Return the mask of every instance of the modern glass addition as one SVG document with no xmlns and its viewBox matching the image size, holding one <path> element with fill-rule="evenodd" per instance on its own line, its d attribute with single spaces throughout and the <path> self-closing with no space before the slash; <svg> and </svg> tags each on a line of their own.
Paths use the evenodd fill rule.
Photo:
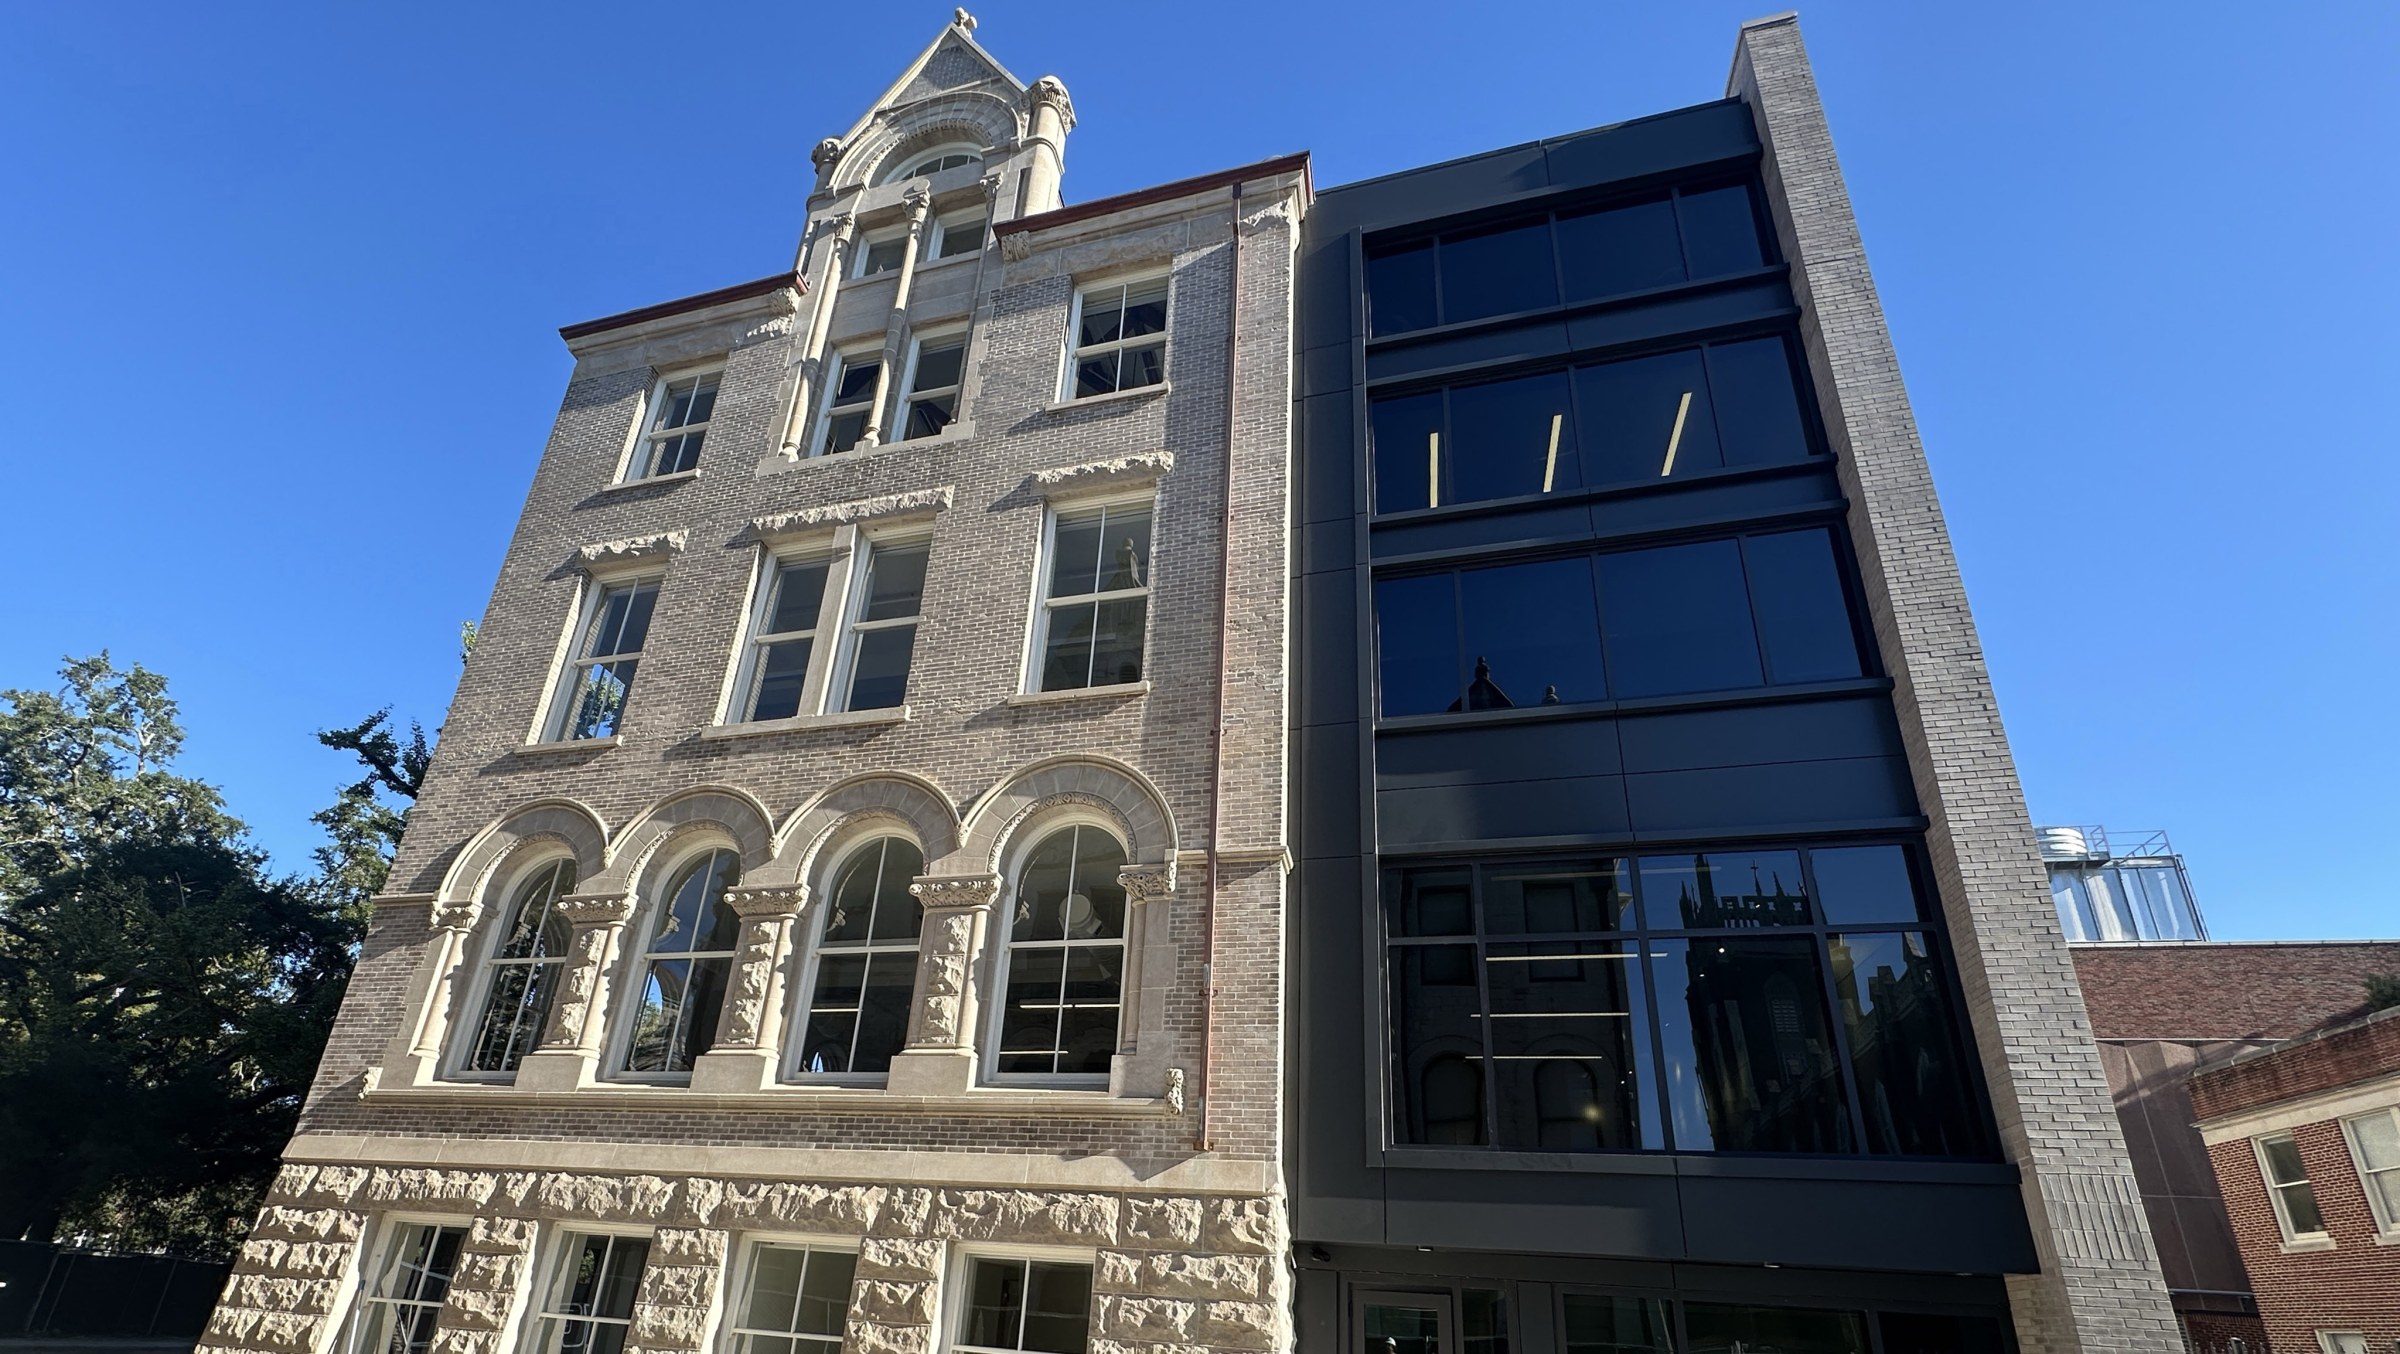
<svg viewBox="0 0 2400 1354">
<path fill-rule="evenodd" d="M 1046 585 L 1034 650 L 1039 656 L 1038 690 L 1053 691 L 1139 682 L 1143 672 L 1153 509 L 1148 501 L 1059 512 L 1054 519 Z"/>
<path fill-rule="evenodd" d="M 937 436 L 957 418 L 966 339 L 962 334 L 948 337 L 919 339 L 910 371 L 908 391 L 900 422 L 900 439 L 905 440 Z"/>
<path fill-rule="evenodd" d="M 851 622 L 846 633 L 842 679 L 839 683 L 839 710 L 859 711 L 900 707 L 905 700 L 930 546 L 922 541 L 913 543 L 871 542 L 866 549 Z"/>
<path fill-rule="evenodd" d="M 1125 972 L 1127 900 L 1117 874 L 1126 861 L 1123 848 L 1107 831 L 1080 824 L 1054 832 L 1036 845 L 1021 869 L 1009 911 L 1000 987 L 1003 997 L 995 1064 L 999 1075 L 1105 1079 L 1116 1051 Z"/>
<path fill-rule="evenodd" d="M 695 1058 L 712 1047 L 738 941 L 740 921 L 722 895 L 740 880 L 740 862 L 733 852 L 721 849 L 706 852 L 682 866 L 657 904 L 640 963 L 637 1000 L 620 1070 L 632 1076 L 688 1078 Z"/>
<path fill-rule="evenodd" d="M 1380 713 L 1385 717 L 1452 713 L 1751 688 L 1857 677 L 1866 670 L 1832 540 L 1826 529 L 1808 529 L 1381 579 L 1375 588 Z"/>
<path fill-rule="evenodd" d="M 1727 342 L 1558 371 L 1465 383 L 1375 399 L 1369 409 L 1376 512 L 1387 513 L 1693 476 L 1726 468 L 1796 463 L 1814 454 L 1801 409 L 1788 342 L 1779 336 Z"/>
<path fill-rule="evenodd" d="M 464 1069 L 471 1073 L 511 1073 L 537 1044 L 564 964 L 571 928 L 555 906 L 560 895 L 574 886 L 576 873 L 574 861 L 562 859 L 538 868 L 519 885 L 484 967 L 483 1001 Z"/>
<path fill-rule="evenodd" d="M 1157 385 L 1163 383 L 1168 280 L 1162 277 L 1083 289 L 1077 294 L 1068 365 L 1067 398 L 1076 399 Z"/>
<path fill-rule="evenodd" d="M 2400 1235 L 2400 1107 L 2346 1120 L 2345 1129 L 2379 1234 Z"/>
<path fill-rule="evenodd" d="M 826 408 L 816 455 L 833 455 L 856 449 L 873 419 L 875 399 L 882 363 L 880 356 L 870 352 L 836 355 L 833 376 L 827 387 Z"/>
<path fill-rule="evenodd" d="M 718 376 L 714 374 L 661 383 L 652 418 L 636 453 L 630 480 L 687 472 L 696 469 L 709 426 L 718 389 Z"/>
<path fill-rule="evenodd" d="M 770 575 L 762 608 L 754 622 L 747 667 L 746 694 L 740 706 L 745 719 L 759 721 L 789 718 L 801 714 L 811 660 L 814 656 L 830 562 L 824 557 L 769 560 Z"/>
<path fill-rule="evenodd" d="M 1989 1143 L 1971 1091 L 1958 1014 L 1904 846 L 1866 845 L 1401 865 L 1386 872 L 1382 894 L 1386 936 L 1392 1140 L 1397 1144 L 1546 1152 L 1651 1151 L 1983 1156 Z"/>
<path fill-rule="evenodd" d="M 1677 190 L 1655 197 L 1451 232 L 1432 239 L 1370 248 L 1366 262 L 1370 336 L 1377 337 L 1572 304 L 1760 268 L 1769 260 L 1751 190 L 1744 184 L 1718 184 Z"/>
<path fill-rule="evenodd" d="M 1084 1354 L 1089 1340 L 1092 1276 L 1090 1265 L 1044 1260 L 974 1256 L 967 1261 L 966 1292 L 953 1349 L 984 1354 Z"/>
<path fill-rule="evenodd" d="M 2261 1170 L 2285 1242 L 2317 1241 L 2327 1237 L 2324 1221 L 2312 1183 L 2294 1137 L 2287 1133 L 2263 1136 L 2253 1141 Z"/>
<path fill-rule="evenodd" d="M 857 1260 L 856 1253 L 778 1243 L 758 1243 L 750 1249 L 748 1269 L 741 1293 L 728 1317 L 733 1354 L 840 1354 Z"/>
<path fill-rule="evenodd" d="M 922 909 L 909 887 L 926 867 L 921 851 L 906 839 L 885 838 L 867 843 L 845 860 L 821 913 L 820 934 L 812 953 L 813 975 L 801 1005 L 804 1016 L 797 1071 L 809 1078 L 877 1077 L 888 1072 L 892 1058 L 905 1044 L 916 972 Z"/>
<path fill-rule="evenodd" d="M 426 1354 L 434 1337 L 440 1312 L 452 1280 L 465 1234 L 464 1227 L 421 1224 L 395 1224 L 376 1270 L 364 1281 L 351 1319 L 345 1354 Z"/>
<path fill-rule="evenodd" d="M 633 1307 L 647 1255 L 648 1240 L 635 1237 L 565 1233 L 556 1270 L 544 1292 L 535 1325 L 540 1354 L 621 1354 L 626 1347 Z"/>
<path fill-rule="evenodd" d="M 594 584 L 586 616 L 551 716 L 546 738 L 552 741 L 604 738 L 618 734 L 642 654 L 659 587 L 658 579 Z"/>
</svg>

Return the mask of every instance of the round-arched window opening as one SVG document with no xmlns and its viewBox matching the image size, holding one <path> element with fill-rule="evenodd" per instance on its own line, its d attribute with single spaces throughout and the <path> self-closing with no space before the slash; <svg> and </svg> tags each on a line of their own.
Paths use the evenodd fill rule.
<svg viewBox="0 0 2400 1354">
<path fill-rule="evenodd" d="M 947 143 L 913 152 L 897 160 L 898 170 L 884 176 L 882 182 L 887 184 L 927 176 L 951 169 L 976 164 L 982 159 L 981 148 L 967 143 Z"/>
<path fill-rule="evenodd" d="M 471 1073 L 514 1073 L 540 1037 L 564 965 L 571 925 L 555 908 L 559 897 L 576 883 L 576 866 L 571 858 L 547 862 L 521 877 L 485 962 L 481 1010 L 466 1055 L 465 1070 Z"/>
</svg>

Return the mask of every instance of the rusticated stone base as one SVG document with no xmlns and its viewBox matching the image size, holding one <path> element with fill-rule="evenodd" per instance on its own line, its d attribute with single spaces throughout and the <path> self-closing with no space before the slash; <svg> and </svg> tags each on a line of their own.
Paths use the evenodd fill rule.
<svg viewBox="0 0 2400 1354">
<path fill-rule="evenodd" d="M 324 1348 L 357 1280 L 360 1244 L 379 1213 L 455 1217 L 470 1228 L 439 1324 L 434 1354 L 503 1354 L 540 1277 L 529 1274 L 541 1223 L 651 1226 L 652 1246 L 633 1315 L 631 1346 L 662 1353 L 702 1350 L 721 1326 L 735 1244 L 747 1232 L 855 1238 L 860 1252 L 844 1350 L 849 1354 L 928 1354 L 942 1343 L 935 1324 L 944 1281 L 956 1282 L 952 1247 L 987 1243 L 1052 1246 L 1093 1255 L 1093 1350 L 1112 1354 L 1289 1349 L 1285 1208 L 1277 1197 L 879 1185 L 569 1172 L 287 1165 L 278 1178 L 197 1354 L 303 1354 Z"/>
</svg>

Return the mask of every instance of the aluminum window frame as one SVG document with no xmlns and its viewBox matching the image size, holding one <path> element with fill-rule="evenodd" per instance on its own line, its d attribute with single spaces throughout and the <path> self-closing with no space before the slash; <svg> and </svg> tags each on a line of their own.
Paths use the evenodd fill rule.
<svg viewBox="0 0 2400 1354">
<path fill-rule="evenodd" d="M 1154 269 L 1078 281 L 1070 308 L 1064 344 L 1064 363 L 1057 395 L 1060 403 L 1105 398 L 1140 390 L 1163 389 L 1169 384 L 1169 348 L 1175 320 L 1173 273 L 1171 267 Z M 1115 291 L 1122 312 L 1137 290 L 1145 291 L 1154 285 L 1162 292 L 1162 329 L 1133 339 L 1119 338 L 1086 346 L 1079 343 L 1082 316 L 1091 297 Z M 1111 391 L 1085 395 L 1077 394 L 1077 370 L 1081 362 L 1102 356 L 1117 358 L 1117 383 Z M 1126 352 L 1153 347 L 1159 351 L 1159 379 L 1142 385 L 1129 387 L 1123 383 L 1123 357 Z"/>
</svg>

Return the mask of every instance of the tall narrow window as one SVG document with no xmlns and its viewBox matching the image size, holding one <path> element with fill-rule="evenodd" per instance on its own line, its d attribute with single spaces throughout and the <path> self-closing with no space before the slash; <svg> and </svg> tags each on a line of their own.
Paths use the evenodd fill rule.
<svg viewBox="0 0 2400 1354">
<path fill-rule="evenodd" d="M 2287 1133 L 2257 1138 L 2253 1143 L 2285 1242 L 2319 1241 L 2327 1236 L 2322 1214 L 2294 1136 Z"/>
<path fill-rule="evenodd" d="M 984 246 L 988 233 L 988 217 L 982 209 L 942 218 L 938 221 L 933 254 L 934 259 L 944 259 L 979 253 Z"/>
<path fill-rule="evenodd" d="M 839 454 L 856 448 L 871 421 L 882 362 L 880 356 L 871 352 L 837 355 L 834 360 L 834 373 L 827 386 L 827 405 L 817 455 Z"/>
<path fill-rule="evenodd" d="M 657 579 L 597 584 L 555 704 L 546 738 L 555 741 L 610 737 L 619 732 L 650 624 L 659 586 Z"/>
<path fill-rule="evenodd" d="M 363 1284 L 352 1318 L 346 1348 L 349 1354 L 426 1354 L 435 1334 L 438 1315 L 450 1286 L 465 1231 L 464 1227 L 417 1224 L 396 1225 L 374 1272 Z"/>
<path fill-rule="evenodd" d="M 739 859 L 731 851 L 719 849 L 700 855 L 676 873 L 657 907 L 641 963 L 638 996 L 621 1070 L 639 1076 L 689 1076 L 693 1060 L 712 1046 L 739 935 L 739 919 L 722 897 L 740 879 Z"/>
<path fill-rule="evenodd" d="M 1040 655 L 1039 690 L 1051 691 L 1130 683 L 1142 679 L 1153 507 L 1148 502 L 1059 513 L 1056 518 L 1036 652 Z"/>
<path fill-rule="evenodd" d="M 856 711 L 897 707 L 904 703 L 930 547 L 926 543 L 888 544 L 877 542 L 867 547 L 854 617 L 848 629 L 842 710 Z"/>
<path fill-rule="evenodd" d="M 486 966 L 483 1003 L 465 1070 L 476 1073 L 512 1073 L 539 1039 L 565 955 L 571 927 L 555 908 L 559 895 L 575 885 L 575 862 L 563 859 L 540 868 L 520 885 L 505 916 L 499 919 L 502 928 Z"/>
<path fill-rule="evenodd" d="M 906 238 L 904 232 L 868 238 L 860 250 L 854 276 L 861 278 L 898 270 L 905 256 Z"/>
<path fill-rule="evenodd" d="M 627 1342 L 633 1306 L 650 1243 L 637 1237 L 566 1233 L 558 1265 L 544 1293 L 536 1328 L 541 1354 L 622 1354 Z"/>
<path fill-rule="evenodd" d="M 1066 394 L 1071 398 L 1080 398 L 1157 385 L 1163 382 L 1168 280 L 1161 277 L 1091 288 L 1077 293 Z"/>
<path fill-rule="evenodd" d="M 919 340 L 911 369 L 908 393 L 901 421 L 901 439 L 912 439 L 936 436 L 957 419 L 965 344 L 964 334 Z"/>
<path fill-rule="evenodd" d="M 880 1076 L 888 1071 L 893 1056 L 905 1045 L 923 912 L 909 885 L 925 871 L 922 853 L 906 839 L 886 838 L 869 843 L 845 861 L 822 912 L 822 928 L 814 959 L 814 978 L 803 1006 L 806 1016 L 799 1054 L 801 1075 L 826 1078 Z"/>
<path fill-rule="evenodd" d="M 2400 1107 L 2350 1119 L 2345 1126 L 2378 1230 L 2387 1237 L 2400 1236 Z"/>
<path fill-rule="evenodd" d="M 748 660 L 748 684 L 741 708 L 744 718 L 754 721 L 788 718 L 800 713 L 830 566 L 826 559 L 770 560 L 771 578 L 755 621 Z"/>
<path fill-rule="evenodd" d="M 1084 1354 L 1088 1344 L 1091 1300 L 1091 1266 L 1083 1264 L 980 1256 L 969 1258 L 965 1302 L 953 1349 L 988 1354 Z"/>
<path fill-rule="evenodd" d="M 1038 844 L 1022 866 L 1010 911 L 1002 987 L 1004 995 L 995 1070 L 1004 1075 L 1106 1077 L 1116 1047 L 1123 994 L 1126 898 L 1117 876 L 1126 859 L 1123 848 L 1106 831 L 1081 825 L 1058 830 Z"/>
<path fill-rule="evenodd" d="M 729 1317 L 734 1354 L 838 1354 L 842 1344 L 857 1256 L 850 1252 L 762 1242 L 752 1248 L 741 1296 Z"/>
<path fill-rule="evenodd" d="M 711 374 L 662 383 L 652 416 L 628 479 L 641 479 L 695 470 L 708 429 L 718 391 L 718 375 Z"/>
</svg>

